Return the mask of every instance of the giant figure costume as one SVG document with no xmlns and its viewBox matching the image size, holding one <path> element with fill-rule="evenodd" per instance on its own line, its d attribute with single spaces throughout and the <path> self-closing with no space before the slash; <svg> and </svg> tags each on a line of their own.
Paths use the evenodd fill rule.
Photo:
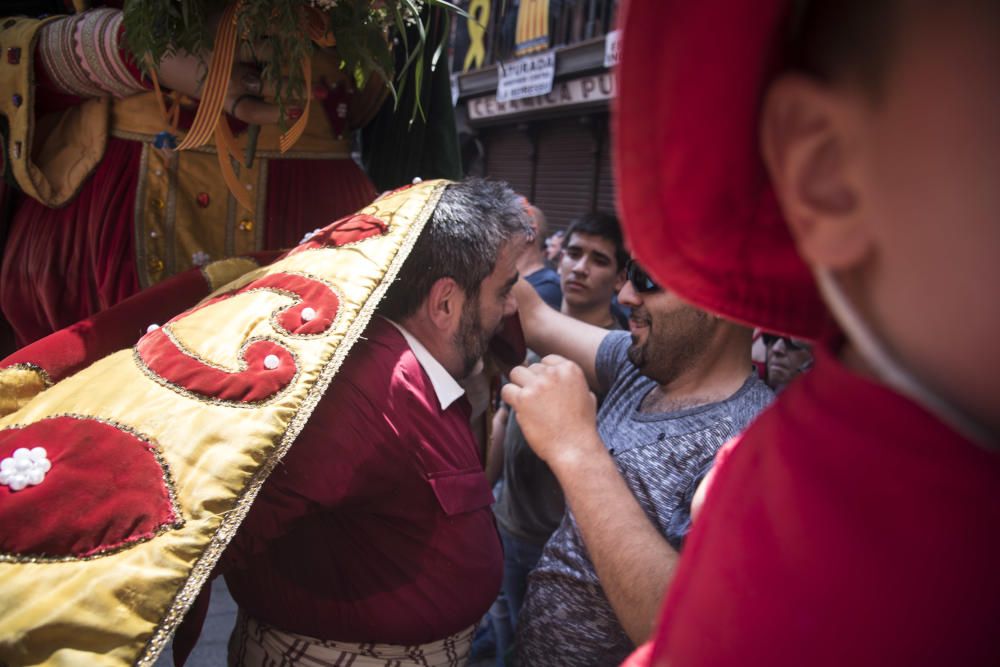
<svg viewBox="0 0 1000 667">
<path fill-rule="evenodd" d="M 339 401 L 323 395 L 342 368 L 381 362 L 385 354 L 348 359 L 348 353 L 366 330 L 378 302 L 406 258 L 447 182 L 431 181 L 390 193 L 353 215 L 336 222 L 263 269 L 246 264 L 233 271 L 250 270 L 191 309 L 150 329 L 129 346 L 46 388 L 26 382 L 38 371 L 58 381 L 72 364 L 65 358 L 46 358 L 62 348 L 41 342 L 4 361 L 3 393 L 21 390 L 20 400 L 5 404 L 16 410 L 0 418 L 0 460 L 5 460 L 0 488 L 0 661 L 9 664 L 57 664 L 74 661 L 97 665 L 153 664 L 250 511 L 254 500 L 323 401 Z M 474 547 L 486 554 L 471 565 L 471 585 L 491 581 L 480 610 L 459 609 L 452 618 L 464 622 L 486 609 L 500 582 L 499 546 L 488 508 L 489 491 L 477 461 L 466 421 L 464 436 L 457 429 L 462 413 L 458 402 L 449 423 L 462 447 L 428 460 L 400 488 L 423 481 L 421 501 L 409 507 L 436 526 L 429 534 L 470 522 L 490 528 Z M 372 324 L 371 336 L 394 355 L 405 347 L 398 333 L 384 321 Z M 255 541 L 277 529 L 262 516 L 241 539 L 252 559 Z M 78 344 L 97 319 L 53 336 Z M 335 494 L 353 482 L 347 466 L 344 479 L 322 491 Z M 409 382 L 426 384 L 410 355 Z M 248 606 L 254 610 L 253 590 L 235 581 Z M 306 450 L 290 464 L 306 466 L 316 450 Z M 323 464 L 338 470 L 338 455 L 329 451 Z M 141 317 L 157 307 L 141 303 L 131 311 Z M 422 579 L 408 599 L 420 605 Z M 355 382 L 371 381 L 372 374 L 355 370 Z M 467 607 L 467 586 L 453 602 Z M 428 448 L 416 448 L 413 455 L 436 455 Z M 243 563 L 241 573 L 252 576 L 252 564 Z M 223 275 L 210 264 L 206 277 Z M 367 481 L 383 479 L 376 468 Z M 424 401 L 422 411 L 439 409 Z M 439 557 L 450 546 L 438 543 Z M 430 566 L 441 561 L 428 552 Z"/>
<path fill-rule="evenodd" d="M 300 135 L 292 146 L 284 145 L 278 126 L 262 127 L 254 158 L 234 167 L 236 183 L 225 182 L 214 146 L 173 152 L 170 130 L 181 142 L 195 117 L 195 105 L 178 105 L 177 130 L 171 127 L 149 79 L 143 76 L 126 47 L 121 11 L 102 7 L 67 17 L 0 19 L 0 113 L 8 120 L 4 146 L 8 170 L 17 187 L 0 264 L 0 303 L 19 345 L 24 345 L 107 308 L 168 277 L 215 260 L 294 246 L 306 233 L 367 204 L 376 194 L 375 186 L 351 158 L 352 132 L 374 119 L 387 92 L 383 82 L 374 78 L 360 91 L 342 71 L 336 54 L 319 48 L 312 57 L 310 91 L 320 91 Z M 383 177 L 378 186 L 385 189 L 403 184 L 403 170 L 379 166 L 387 160 L 424 170 L 409 176 L 458 178 L 457 145 L 440 139 L 455 134 L 450 103 L 434 106 L 435 144 L 417 151 L 426 123 L 416 122 L 415 132 L 394 136 L 395 144 L 368 158 Z M 234 136 L 236 152 L 243 155 L 249 140 L 246 125 L 223 117 Z M 389 108 L 378 117 L 379 131 L 388 135 L 407 118 Z M 417 164 L 399 155 L 401 147 L 425 156 Z M 445 66 L 427 78 L 435 92 Z M 426 109 L 431 110 L 429 91 L 421 91 Z"/>
</svg>

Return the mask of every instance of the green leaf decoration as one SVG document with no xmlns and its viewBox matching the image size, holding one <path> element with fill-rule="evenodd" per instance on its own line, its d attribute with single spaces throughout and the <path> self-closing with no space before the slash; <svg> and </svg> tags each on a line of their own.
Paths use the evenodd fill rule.
<svg viewBox="0 0 1000 667">
<path fill-rule="evenodd" d="M 412 73 L 417 92 L 410 120 L 424 116 L 419 92 L 423 84 L 423 68 L 431 8 L 438 7 L 445 10 L 449 26 L 451 13 L 467 16 L 465 12 L 447 0 L 387 0 L 377 3 L 366 0 L 245 0 L 236 20 L 241 52 L 253 54 L 265 83 L 275 90 L 275 101 L 283 111 L 287 105 L 300 102 L 308 92 L 302 77 L 301 62 L 319 48 L 303 30 L 302 17 L 305 12 L 318 10 L 325 16 L 336 43 L 341 69 L 350 75 L 360 90 L 365 86 L 373 74 L 382 78 L 398 107 L 400 95 Z M 155 69 L 164 57 L 181 51 L 198 55 L 207 63 L 211 53 L 217 20 L 227 3 L 223 0 L 125 0 L 124 15 L 126 45 L 144 71 Z M 393 41 L 400 39 L 407 58 L 399 72 L 394 72 Z M 445 29 L 431 59 L 434 68 L 446 48 L 446 36 L 451 32 Z M 409 27 L 417 27 L 417 39 L 411 39 L 406 35 Z"/>
</svg>

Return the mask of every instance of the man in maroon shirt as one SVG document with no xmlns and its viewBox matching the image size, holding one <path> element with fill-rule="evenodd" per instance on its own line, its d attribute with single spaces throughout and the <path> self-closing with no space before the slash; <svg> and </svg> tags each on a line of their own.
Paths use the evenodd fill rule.
<svg viewBox="0 0 1000 667">
<path fill-rule="evenodd" d="M 519 198 L 503 183 L 471 180 L 448 187 L 364 337 L 352 351 L 292 449 L 268 479 L 227 553 L 225 577 L 241 612 L 230 645 L 230 664 L 294 663 L 323 664 L 460 664 L 468 650 L 473 626 L 497 596 L 502 570 L 501 548 L 490 509 L 492 498 L 469 426 L 469 405 L 459 381 L 471 374 L 503 319 L 516 308 L 510 291 L 518 276 L 515 264 L 530 231 Z"/>
</svg>

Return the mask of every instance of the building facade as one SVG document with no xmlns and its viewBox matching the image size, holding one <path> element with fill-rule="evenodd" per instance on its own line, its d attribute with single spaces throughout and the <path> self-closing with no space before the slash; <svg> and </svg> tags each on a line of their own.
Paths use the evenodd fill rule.
<svg viewBox="0 0 1000 667">
<path fill-rule="evenodd" d="M 617 32 L 613 30 L 617 0 L 474 0 L 463 4 L 471 17 L 456 19 L 453 41 L 453 86 L 466 174 L 504 179 L 546 213 L 551 229 L 565 228 L 574 217 L 593 210 L 614 211 L 615 194 L 609 130 L 609 108 L 615 92 L 614 68 Z"/>
</svg>

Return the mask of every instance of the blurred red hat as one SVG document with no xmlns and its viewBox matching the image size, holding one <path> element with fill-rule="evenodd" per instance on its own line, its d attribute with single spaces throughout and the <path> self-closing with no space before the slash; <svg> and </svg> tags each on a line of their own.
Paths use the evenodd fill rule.
<svg viewBox="0 0 1000 667">
<path fill-rule="evenodd" d="M 637 261 L 661 283 L 698 307 L 748 324 L 805 338 L 817 338 L 831 330 L 831 321 L 809 270 L 800 258 L 783 219 L 760 154 L 758 139 L 759 111 L 766 86 L 780 69 L 792 0 L 632 0 L 625 5 L 622 60 L 618 76 L 617 112 L 614 119 L 616 172 L 623 227 Z"/>
</svg>

